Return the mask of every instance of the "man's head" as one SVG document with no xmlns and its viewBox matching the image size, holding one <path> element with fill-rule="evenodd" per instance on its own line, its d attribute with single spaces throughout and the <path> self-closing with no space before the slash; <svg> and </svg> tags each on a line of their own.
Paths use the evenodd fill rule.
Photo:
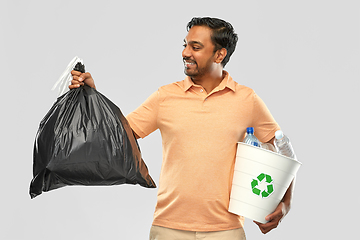
<svg viewBox="0 0 360 240">
<path fill-rule="evenodd" d="M 215 18 L 206 17 L 202 18 L 194 17 L 187 25 L 188 32 L 192 27 L 197 26 L 206 26 L 212 30 L 211 39 L 214 45 L 214 53 L 220 49 L 225 48 L 227 53 L 225 57 L 221 63 L 223 67 L 227 64 L 231 56 L 235 50 L 236 44 L 238 40 L 238 37 L 233 28 L 231 24 L 223 20 Z"/>
</svg>

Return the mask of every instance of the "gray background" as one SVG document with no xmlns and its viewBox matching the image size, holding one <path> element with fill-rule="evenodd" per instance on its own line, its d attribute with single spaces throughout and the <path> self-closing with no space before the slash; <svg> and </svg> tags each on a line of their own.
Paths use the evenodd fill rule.
<svg viewBox="0 0 360 240">
<path fill-rule="evenodd" d="M 181 51 L 187 23 L 193 16 L 209 16 L 222 18 L 232 23 L 239 36 L 238 46 L 226 69 L 236 81 L 254 89 L 263 99 L 284 131 L 291 139 L 299 159 L 303 164 L 299 171 L 292 210 L 277 229 L 264 236 L 250 219 L 246 221 L 245 228 L 248 239 L 340 239 L 345 236 L 355 236 L 359 211 L 358 172 L 355 164 L 359 161 L 357 149 L 359 130 L 359 5 L 357 1 L 308 0 L 298 1 L 274 0 L 268 1 L 126 1 L 29 1 L 2 0 L 0 4 L 0 15 L 1 133 L 1 172 L 0 239 L 71 239 L 147 239 L 152 220 L 157 190 L 127 185 L 108 187 L 67 187 L 42 194 L 31 201 L 28 193 L 29 185 L 32 178 L 32 155 L 34 138 L 40 121 L 50 108 L 57 96 L 57 91 L 49 91 L 71 59 L 76 55 L 83 58 L 87 69 L 94 77 L 98 90 L 118 105 L 125 115 L 132 111 L 160 86 L 184 79 Z M 157 185 L 161 164 L 161 136 L 157 131 L 139 142 L 144 158 Z"/>
</svg>

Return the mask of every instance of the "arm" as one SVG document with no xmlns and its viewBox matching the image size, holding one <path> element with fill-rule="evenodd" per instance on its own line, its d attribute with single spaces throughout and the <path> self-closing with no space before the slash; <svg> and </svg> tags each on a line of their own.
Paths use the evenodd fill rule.
<svg viewBox="0 0 360 240">
<path fill-rule="evenodd" d="M 287 214 L 290 210 L 291 206 L 293 193 L 295 184 L 295 178 L 294 178 L 287 190 L 283 198 L 280 203 L 272 214 L 269 215 L 264 219 L 268 221 L 266 224 L 262 224 L 254 221 L 259 227 L 262 233 L 266 234 L 267 233 L 278 226 L 281 221 Z M 267 142 L 273 144 L 274 138 Z"/>
</svg>

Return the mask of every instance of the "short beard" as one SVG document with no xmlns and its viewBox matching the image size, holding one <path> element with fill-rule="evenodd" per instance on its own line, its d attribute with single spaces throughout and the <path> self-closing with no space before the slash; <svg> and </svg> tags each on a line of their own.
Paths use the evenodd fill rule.
<svg viewBox="0 0 360 240">
<path fill-rule="evenodd" d="M 202 77 L 205 74 L 206 70 L 207 69 L 196 69 L 197 71 L 190 73 L 185 69 L 184 71 L 185 75 L 186 75 L 193 79 L 198 77 Z"/>
<path fill-rule="evenodd" d="M 187 72 L 186 66 L 184 70 L 185 75 L 189 76 L 191 79 L 195 79 L 201 77 L 205 75 L 205 73 L 209 71 L 209 69 L 205 67 L 206 68 L 201 68 L 199 69 L 197 64 L 195 61 L 196 67 L 195 71 L 191 73 Z"/>
</svg>

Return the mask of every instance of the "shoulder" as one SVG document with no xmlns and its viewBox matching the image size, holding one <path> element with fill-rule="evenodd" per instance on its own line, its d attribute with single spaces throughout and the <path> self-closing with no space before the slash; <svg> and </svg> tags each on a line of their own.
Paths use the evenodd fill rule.
<svg viewBox="0 0 360 240">
<path fill-rule="evenodd" d="M 255 95 L 255 91 L 251 88 L 244 85 L 240 84 L 237 82 L 233 80 L 234 84 L 235 94 L 239 96 L 246 97 L 254 96 Z"/>
<path fill-rule="evenodd" d="M 224 71 L 225 75 L 226 86 L 227 86 L 234 91 L 236 95 L 249 95 L 254 94 L 254 90 L 244 85 L 240 84 L 236 81 L 232 77 L 227 71 Z"/>
<path fill-rule="evenodd" d="M 160 97 L 166 97 L 170 95 L 174 95 L 183 94 L 185 90 L 184 89 L 184 80 L 175 82 L 165 85 L 161 86 L 157 91 Z"/>
<path fill-rule="evenodd" d="M 165 85 L 161 86 L 159 89 L 159 90 L 166 91 L 176 91 L 180 90 L 184 88 L 184 80 L 180 81 L 178 81 Z"/>
</svg>

